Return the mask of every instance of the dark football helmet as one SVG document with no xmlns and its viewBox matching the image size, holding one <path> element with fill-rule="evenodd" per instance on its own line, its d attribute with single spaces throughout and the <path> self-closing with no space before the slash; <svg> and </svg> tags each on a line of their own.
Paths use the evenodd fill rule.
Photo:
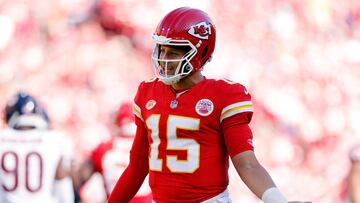
<svg viewBox="0 0 360 203">
<path fill-rule="evenodd" d="M 31 127 L 40 129 L 44 129 L 49 128 L 49 118 L 46 112 L 40 105 L 36 100 L 36 99 L 28 94 L 23 92 L 19 92 L 10 99 L 7 103 L 5 110 L 5 117 L 7 125 L 12 128 Z"/>
<path fill-rule="evenodd" d="M 158 25 L 154 34 L 153 35 L 153 40 L 155 41 L 156 45 L 153 51 L 152 58 L 155 75 L 162 81 L 167 84 L 175 83 L 189 74 L 193 71 L 196 71 L 202 68 L 206 63 L 210 61 L 215 47 L 216 35 L 216 30 L 213 22 L 208 15 L 208 14 L 198 9 L 186 7 L 182 7 L 172 11 L 165 16 Z M 160 59 L 160 46 L 163 45 L 188 47 L 189 51 L 179 60 L 172 60 Z M 164 62 L 164 64 L 171 62 L 179 62 L 174 75 L 167 75 L 166 72 L 167 64 L 165 68 L 160 66 L 160 62 Z"/>
</svg>

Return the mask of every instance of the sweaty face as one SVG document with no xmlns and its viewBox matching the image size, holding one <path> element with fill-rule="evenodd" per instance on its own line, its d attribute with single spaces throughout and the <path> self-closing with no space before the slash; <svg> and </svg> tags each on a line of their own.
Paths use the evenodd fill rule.
<svg viewBox="0 0 360 203">
<path fill-rule="evenodd" d="M 187 52 L 188 51 L 183 48 L 178 47 L 174 46 L 162 45 L 160 47 L 159 59 L 164 60 L 162 59 L 171 60 L 178 60 L 182 58 Z M 169 76 L 174 75 L 175 72 L 177 67 L 180 62 L 178 61 L 170 61 L 164 62 L 166 61 L 160 61 L 160 63 L 162 74 L 165 74 Z"/>
</svg>

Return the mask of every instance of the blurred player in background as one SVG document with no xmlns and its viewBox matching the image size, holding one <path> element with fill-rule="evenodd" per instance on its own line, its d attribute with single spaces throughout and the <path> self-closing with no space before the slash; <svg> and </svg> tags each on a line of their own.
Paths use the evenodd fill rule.
<svg viewBox="0 0 360 203">
<path fill-rule="evenodd" d="M 348 178 L 348 196 L 350 200 L 351 203 L 360 203 L 360 144 L 358 145 L 356 145 L 350 152 L 351 167 Z"/>
<path fill-rule="evenodd" d="M 174 10 L 165 16 L 159 24 L 153 36 L 156 45 L 152 57 L 156 78 L 141 83 L 134 101 L 134 107 L 137 129 L 130 155 L 130 163 L 116 185 L 108 200 L 109 203 L 128 202 L 139 189 L 148 173 L 150 174 L 149 179 L 155 202 L 159 203 L 214 202 L 231 203 L 227 188 L 229 181 L 228 175 L 229 155 L 242 180 L 252 192 L 266 203 L 288 203 L 286 199 L 281 193 L 266 170 L 260 165 L 253 151 L 252 138 L 252 133 L 249 127 L 253 111 L 251 99 L 249 92 L 243 85 L 227 80 L 215 80 L 206 78 L 200 73 L 204 65 L 210 61 L 215 47 L 216 30 L 212 21 L 206 13 L 200 10 L 186 7 L 182 7 Z"/>
<path fill-rule="evenodd" d="M 69 203 L 74 202 L 73 187 L 71 179 L 69 175 L 70 169 L 69 145 L 65 141 L 63 135 L 59 132 L 50 129 L 50 123 L 47 113 L 35 98 L 21 91 L 9 100 L 5 109 L 5 117 L 7 128 L 0 131 L 0 203 L 37 203 L 41 202 L 52 203 Z"/>
<path fill-rule="evenodd" d="M 81 166 L 78 174 L 79 180 L 74 182 L 80 183 L 80 187 L 84 185 L 91 177 L 96 172 L 100 173 L 103 179 L 106 194 L 109 195 L 113 189 L 118 179 L 129 163 L 129 159 L 128 155 L 136 132 L 136 126 L 134 122 L 134 115 L 132 109 L 132 104 L 128 102 L 124 102 L 119 108 L 117 113 L 112 131 L 112 137 L 109 141 L 102 143 L 95 148 L 92 153 L 90 158 L 84 162 Z M 152 198 L 150 188 L 146 180 L 137 194 L 130 203 L 152 203 Z"/>
</svg>

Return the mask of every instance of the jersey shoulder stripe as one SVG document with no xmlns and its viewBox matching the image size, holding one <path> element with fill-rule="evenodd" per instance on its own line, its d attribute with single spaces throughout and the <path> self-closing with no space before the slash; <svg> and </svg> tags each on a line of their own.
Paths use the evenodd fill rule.
<svg viewBox="0 0 360 203">
<path fill-rule="evenodd" d="M 143 121 L 144 121 L 142 117 L 141 110 L 141 109 L 134 101 L 133 103 L 133 111 L 135 115 L 136 116 Z"/>
<path fill-rule="evenodd" d="M 222 113 L 221 111 L 220 122 L 221 122 L 225 119 L 234 115 L 245 112 L 253 112 L 253 106 L 251 101 L 241 101 L 243 102 L 238 102 L 227 106 L 223 108 Z"/>
</svg>

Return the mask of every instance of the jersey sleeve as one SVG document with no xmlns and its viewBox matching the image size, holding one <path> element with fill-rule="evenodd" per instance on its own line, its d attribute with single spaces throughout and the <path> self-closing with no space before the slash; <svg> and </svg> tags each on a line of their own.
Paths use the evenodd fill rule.
<svg viewBox="0 0 360 203">
<path fill-rule="evenodd" d="M 147 156 L 148 150 L 147 129 L 145 125 L 144 120 L 142 115 L 142 111 L 141 107 L 144 106 L 143 103 L 142 99 L 146 91 L 145 88 L 145 83 L 148 81 L 145 81 L 140 84 L 136 95 L 134 99 L 133 106 L 133 111 L 135 115 L 135 123 L 137 127 L 136 132 L 136 133 L 133 144 L 131 150 L 130 154 L 136 154 L 143 155 Z"/>
<path fill-rule="evenodd" d="M 235 115 L 240 115 L 244 118 L 240 120 L 234 120 L 233 122 L 250 123 L 252 116 L 253 110 L 253 106 L 251 100 L 251 96 L 246 88 L 242 85 L 238 83 L 236 83 L 224 82 L 224 84 L 222 88 L 223 89 L 222 102 L 223 100 L 221 114 L 220 118 L 220 122 L 224 125 L 224 120 L 232 120 L 228 118 L 230 118 Z M 226 125 L 230 122 L 225 122 Z"/>
<path fill-rule="evenodd" d="M 223 102 L 220 119 L 226 146 L 230 156 L 232 157 L 239 153 L 249 150 L 253 150 L 253 146 L 252 141 L 253 137 L 252 132 L 248 124 L 250 123 L 253 113 L 253 106 L 251 100 L 251 96 L 248 91 L 243 85 L 229 81 L 223 81 L 226 83 L 222 89 L 226 89 L 223 96 Z"/>
<path fill-rule="evenodd" d="M 125 202 L 129 202 L 134 196 L 142 185 L 145 178 L 148 173 L 149 168 L 148 159 L 148 144 L 146 136 L 147 132 L 146 128 L 143 125 L 142 121 L 137 117 L 136 118 L 137 130 L 130 154 L 130 162 L 128 166 L 123 173 L 116 184 L 109 197 L 107 202 L 110 203 Z"/>
<path fill-rule="evenodd" d="M 223 132 L 224 137 L 226 146 L 229 153 L 230 157 L 233 157 L 238 154 L 242 152 L 250 150 L 254 150 L 253 143 L 253 135 L 251 130 L 248 124 L 235 124 L 237 125 L 232 125 L 224 129 Z M 240 121 L 242 119 L 240 115 L 235 115 L 233 119 L 237 119 L 237 117 Z"/>
<path fill-rule="evenodd" d="M 133 144 L 130 153 L 132 154 L 136 154 L 148 157 L 149 148 L 149 145 L 147 137 L 147 130 L 143 123 L 139 118 L 135 118 L 135 122 L 137 126 L 137 129 Z"/>
<path fill-rule="evenodd" d="M 142 115 L 140 106 L 142 105 L 142 92 L 145 90 L 143 90 L 145 85 L 143 84 L 146 82 L 143 82 L 139 85 L 138 90 L 134 99 L 133 106 L 133 111 L 136 117 L 140 119 L 142 121 L 144 121 Z"/>
</svg>

